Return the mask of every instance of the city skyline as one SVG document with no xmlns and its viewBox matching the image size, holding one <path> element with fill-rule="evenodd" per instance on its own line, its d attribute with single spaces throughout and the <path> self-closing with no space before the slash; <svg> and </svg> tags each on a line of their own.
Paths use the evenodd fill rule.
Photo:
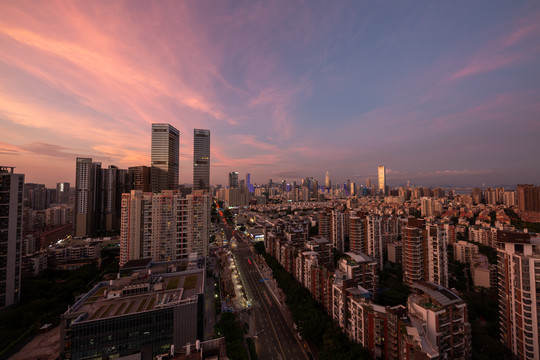
<svg viewBox="0 0 540 360">
<path fill-rule="evenodd" d="M 180 131 L 180 184 L 193 182 L 193 129 L 209 129 L 212 133 L 210 185 L 226 184 L 229 172 L 250 173 L 253 184 L 282 179 L 293 181 L 312 176 L 322 182 L 328 170 L 332 183 L 376 181 L 378 164 L 385 164 L 388 186 L 400 184 L 474 186 L 540 182 L 540 169 L 534 166 L 539 153 L 540 63 L 540 4 L 496 1 L 458 4 L 433 3 L 371 4 L 344 3 L 315 5 L 301 2 L 247 3 L 222 2 L 104 3 L 1 3 L 0 10 L 0 154 L 6 166 L 14 166 L 28 181 L 53 187 L 59 181 L 75 183 L 74 159 L 84 157 L 123 168 L 150 164 L 151 123 L 169 123 Z"/>
</svg>

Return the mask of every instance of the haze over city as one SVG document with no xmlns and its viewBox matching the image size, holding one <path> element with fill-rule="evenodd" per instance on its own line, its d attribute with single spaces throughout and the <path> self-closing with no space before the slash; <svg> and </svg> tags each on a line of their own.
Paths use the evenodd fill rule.
<svg viewBox="0 0 540 360">
<path fill-rule="evenodd" d="M 76 156 L 85 156 L 122 167 L 150 164 L 150 123 L 168 123 L 180 130 L 180 183 L 192 182 L 193 128 L 212 130 L 211 184 L 226 184 L 229 171 L 251 172 L 253 182 L 267 182 L 268 178 L 294 180 L 310 175 L 323 180 L 328 169 L 333 182 L 376 180 L 377 164 L 387 166 L 388 184 L 459 185 L 538 183 L 540 172 L 538 165 L 540 125 L 540 6 L 538 2 L 397 2 L 361 4 L 354 2 L 314 4 L 310 2 L 178 2 L 81 2 L 21 1 L 0 3 L 0 153 L 3 165 L 15 166 L 29 181 L 52 185 L 61 180 L 74 182 Z"/>
</svg>

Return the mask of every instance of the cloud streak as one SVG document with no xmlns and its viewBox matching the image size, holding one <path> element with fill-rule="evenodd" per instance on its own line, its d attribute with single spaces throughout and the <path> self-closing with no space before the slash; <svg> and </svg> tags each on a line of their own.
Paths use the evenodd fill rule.
<svg viewBox="0 0 540 360">
<path fill-rule="evenodd" d="M 269 177 L 322 176 L 329 169 L 337 183 L 358 174 L 371 174 L 379 163 L 436 181 L 445 176 L 476 178 L 490 176 L 494 179 L 511 166 L 502 162 L 515 157 L 513 174 L 528 182 L 540 177 L 539 171 L 530 170 L 531 154 L 537 153 L 540 76 L 536 66 L 540 60 L 540 8 L 534 4 L 501 6 L 487 15 L 472 5 L 463 5 L 462 11 L 448 11 L 439 3 L 428 7 L 412 6 L 396 10 L 381 4 L 366 5 L 348 1 L 333 5 L 283 1 L 260 3 L 162 1 L 158 2 L 38 2 L 0 2 L 0 127 L 2 134 L 0 153 L 5 161 L 16 165 L 32 179 L 50 183 L 73 179 L 75 157 L 80 154 L 123 167 L 150 163 L 150 123 L 167 122 L 181 130 L 181 182 L 191 183 L 193 127 L 212 130 L 212 183 L 225 183 L 228 171 L 252 172 L 252 179 L 264 183 Z M 440 169 L 493 169 L 485 173 L 446 173 Z M 444 23 L 463 24 L 460 28 L 444 28 Z M 42 171 L 45 163 L 54 168 L 56 172 Z M 467 22 L 469 16 L 485 20 Z M 506 149 L 497 145 L 507 141 Z"/>
</svg>

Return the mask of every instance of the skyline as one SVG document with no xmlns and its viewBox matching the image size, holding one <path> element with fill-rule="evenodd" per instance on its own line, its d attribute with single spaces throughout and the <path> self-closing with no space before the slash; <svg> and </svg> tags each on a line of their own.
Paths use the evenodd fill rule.
<svg viewBox="0 0 540 360">
<path fill-rule="evenodd" d="M 448 3 L 357 4 L 350 2 L 337 4 L 221 2 L 135 2 L 95 3 L 5 2 L 0 4 L 0 152 L 3 166 L 14 166 L 28 181 L 52 185 L 64 181 L 74 183 L 76 157 L 90 157 L 106 166 L 150 166 L 151 123 L 169 123 L 180 131 L 180 183 L 192 183 L 193 128 L 212 131 L 210 184 L 226 184 L 228 172 L 251 173 L 253 183 L 313 176 L 321 182 L 329 170 L 332 183 L 376 181 L 378 165 L 385 165 L 389 187 L 409 181 L 419 185 L 490 185 L 540 182 L 540 168 L 534 166 L 540 151 L 540 80 L 540 3 L 517 4 L 508 2 Z"/>
</svg>

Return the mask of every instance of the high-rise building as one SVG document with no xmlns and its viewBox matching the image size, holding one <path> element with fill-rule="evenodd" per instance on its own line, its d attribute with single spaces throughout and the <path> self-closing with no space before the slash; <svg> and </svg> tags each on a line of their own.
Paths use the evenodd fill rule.
<svg viewBox="0 0 540 360">
<path fill-rule="evenodd" d="M 516 194 L 518 209 L 521 211 L 527 211 L 540 212 L 540 186 L 536 186 L 528 184 L 518 184 Z"/>
<path fill-rule="evenodd" d="M 97 234 L 120 230 L 121 194 L 129 190 L 128 181 L 128 171 L 111 165 L 106 169 L 102 169 L 101 162 L 92 162 L 92 158 L 77 158 L 76 163 L 75 207 L 74 228 L 76 237 L 93 236 Z"/>
<path fill-rule="evenodd" d="M 428 217 L 433 215 L 434 211 L 434 203 L 430 197 L 422 197 L 421 200 L 421 216 L 424 217 Z"/>
<path fill-rule="evenodd" d="M 407 306 L 410 324 L 404 328 L 408 335 L 404 340 L 408 343 L 402 345 L 402 349 L 407 349 L 400 358 L 407 359 L 412 359 L 409 354 L 414 354 L 414 359 L 470 359 L 472 354 L 471 339 L 471 327 L 468 321 L 468 314 L 466 302 L 447 288 L 428 282 L 419 282 L 412 285 L 413 294 L 408 297 Z"/>
<path fill-rule="evenodd" d="M 22 219 L 24 176 L 23 174 L 15 174 L 13 167 L 0 166 L 0 308 L 12 305 L 18 303 L 20 299 L 21 281 L 21 260 L 22 236 Z"/>
<path fill-rule="evenodd" d="M 350 217 L 349 222 L 349 246 L 351 251 L 358 252 L 366 253 L 367 233 L 367 223 L 365 214 L 360 213 Z"/>
<path fill-rule="evenodd" d="M 367 216 L 367 226 L 366 249 L 366 253 L 372 257 L 376 260 L 381 271 L 384 267 L 383 254 L 385 249 L 385 245 L 383 241 L 382 230 L 382 220 L 381 216 L 375 214 L 371 214 Z"/>
<path fill-rule="evenodd" d="M 246 176 L 246 185 L 248 189 L 249 192 L 252 193 L 254 192 L 254 187 L 251 183 L 250 178 L 250 173 L 247 173 Z"/>
<path fill-rule="evenodd" d="M 210 230 L 210 219 L 211 199 L 209 195 L 201 190 L 197 190 L 186 197 L 187 201 L 187 222 L 188 226 L 187 243 L 187 254 L 195 253 L 207 257 L 208 253 Z"/>
<path fill-rule="evenodd" d="M 102 219 L 99 224 L 99 229 L 107 231 L 116 231 L 120 230 L 121 200 L 122 193 L 129 191 L 128 180 L 128 172 L 124 169 L 119 169 L 117 166 L 111 165 L 106 169 L 101 169 L 101 197 L 100 195 L 101 205 L 100 211 Z"/>
<path fill-rule="evenodd" d="M 330 189 L 331 187 L 331 182 L 330 178 L 329 171 L 326 171 L 325 180 L 325 187 L 326 189 Z"/>
<path fill-rule="evenodd" d="M 448 258 L 447 251 L 448 243 L 446 230 L 442 224 L 427 224 L 426 230 L 428 254 L 427 252 L 428 263 L 427 270 L 428 268 L 427 280 L 433 283 L 447 287 L 448 287 Z"/>
<path fill-rule="evenodd" d="M 409 217 L 406 225 L 402 227 L 402 236 L 403 246 L 402 250 L 403 264 L 403 283 L 410 286 L 414 283 L 425 279 L 424 274 L 424 244 L 423 237 L 424 221 L 413 217 Z"/>
<path fill-rule="evenodd" d="M 324 209 L 319 211 L 317 215 L 318 229 L 318 235 L 328 240 L 330 240 L 332 235 L 332 210 L 328 208 L 329 209 Z"/>
<path fill-rule="evenodd" d="M 337 209 L 331 210 L 331 234 L 330 238 L 332 245 L 337 251 L 341 252 L 345 252 L 345 214 Z"/>
<path fill-rule="evenodd" d="M 152 192 L 159 192 L 163 190 L 173 190 L 177 188 L 179 184 L 179 148 L 180 140 L 179 131 L 169 124 L 154 123 L 152 127 L 151 164 L 152 168 L 151 173 L 151 182 Z"/>
<path fill-rule="evenodd" d="M 232 172 L 230 173 L 229 174 L 229 188 L 237 188 L 239 187 L 239 183 L 238 172 Z"/>
<path fill-rule="evenodd" d="M 128 167 L 128 187 L 129 191 L 134 190 L 140 190 L 144 192 L 151 192 L 151 168 L 146 166 L 137 166 L 133 167 Z"/>
<path fill-rule="evenodd" d="M 139 190 L 133 190 L 122 195 L 122 220 L 120 236 L 120 267 L 129 261 L 142 258 L 151 258 L 155 261 L 167 261 L 187 258 L 189 254 L 188 247 L 188 210 L 187 201 L 177 191 L 165 190 L 160 193 L 144 193 Z"/>
<path fill-rule="evenodd" d="M 193 167 L 193 190 L 209 190 L 210 182 L 210 130 L 194 129 L 194 144 Z"/>
<path fill-rule="evenodd" d="M 498 231 L 498 262 L 497 266 L 499 281 L 498 287 L 499 291 L 499 316 L 501 340 L 510 350 L 517 359 L 540 359 L 540 345 L 539 340 L 540 325 L 539 321 L 540 313 L 539 299 L 540 287 L 540 237 L 530 238 L 530 234 L 506 231 Z"/>
<path fill-rule="evenodd" d="M 97 186 L 100 179 L 99 173 L 101 168 L 101 163 L 94 163 L 91 158 L 76 158 L 76 165 L 75 207 L 74 228 L 76 237 L 82 237 L 94 234 L 94 225 L 96 221 L 97 194 L 99 187 Z"/>
<path fill-rule="evenodd" d="M 57 183 L 56 190 L 56 196 L 57 194 L 56 202 L 60 204 L 64 204 L 69 202 L 70 194 L 70 183 L 68 182 L 60 182 L 62 183 Z"/>
<path fill-rule="evenodd" d="M 378 189 L 379 193 L 384 194 L 385 194 L 386 190 L 386 173 L 385 166 L 379 166 L 378 169 Z"/>
</svg>

